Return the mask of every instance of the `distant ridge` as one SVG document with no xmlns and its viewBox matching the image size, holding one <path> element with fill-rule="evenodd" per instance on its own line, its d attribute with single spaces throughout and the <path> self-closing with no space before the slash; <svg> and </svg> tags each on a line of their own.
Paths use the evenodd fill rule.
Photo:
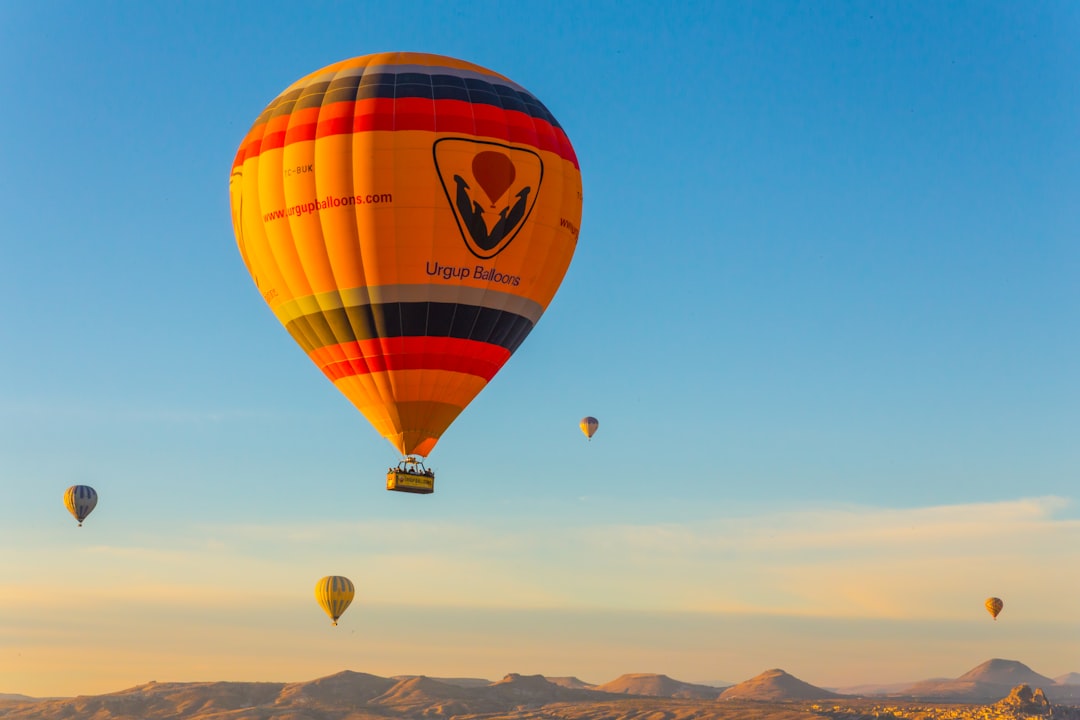
<svg viewBox="0 0 1080 720">
<path fill-rule="evenodd" d="M 37 700 L 26 703 L 5 703 L 3 717 L 7 720 L 60 720 L 90 718 L 105 720 L 113 718 L 152 720 L 181 717 L 186 718 L 208 717 L 236 709 L 264 705 L 274 702 L 285 687 L 286 683 L 254 682 L 221 682 L 165 683 L 148 682 L 122 691 L 94 696 L 82 696 L 52 700 Z"/>
<path fill-rule="evenodd" d="M 751 679 L 735 685 L 723 691 L 719 696 L 719 700 L 752 700 L 776 702 L 778 701 L 826 699 L 842 697 L 836 693 L 809 684 L 778 668 L 768 670 Z"/>
<path fill-rule="evenodd" d="M 329 676 L 310 681 L 286 684 L 280 692 L 279 702 L 290 702 L 297 700 L 306 704 L 313 702 L 320 705 L 332 705 L 338 703 L 347 703 L 353 705 L 361 705 L 383 694 L 396 684 L 394 680 L 365 673 L 360 673 L 346 670 Z"/>
<path fill-rule="evenodd" d="M 719 688 L 682 682 L 659 674 L 628 674 L 602 686 L 591 686 L 575 677 L 550 678 L 512 673 L 490 684 L 479 678 L 431 678 L 417 674 L 388 678 L 348 670 L 306 682 L 150 682 L 109 694 L 63 698 L 36 698 L 12 694 L 0 695 L 0 717 L 7 720 L 382 720 L 477 718 L 529 718 L 556 717 L 562 720 L 641 720 L 645 718 L 669 720 L 724 720 L 775 717 L 773 708 L 785 717 L 803 717 L 799 704 L 836 698 L 843 704 L 851 698 L 808 684 L 776 668 L 721 692 Z M 1021 682 L 1011 688 L 992 681 L 1007 680 L 1030 673 L 1045 679 L 1020 663 L 997 659 L 978 666 L 957 680 L 931 681 L 931 686 L 958 683 L 965 688 L 1004 690 L 992 703 L 1012 694 L 1014 699 L 998 704 L 998 709 L 1044 706 L 1047 702 L 1080 705 L 1080 685 L 1053 684 L 1041 689 Z M 979 702 L 947 696 L 937 700 L 908 697 L 900 701 L 894 694 L 889 702 Z M 1014 717 L 1002 711 L 980 717 L 995 718 Z M 1080 709 L 1073 715 L 1056 713 L 1054 717 L 1080 719 Z M 708 697 L 690 697 L 691 692 L 702 692 Z M 623 689 L 617 692 L 599 689 L 605 686 Z"/>
<path fill-rule="evenodd" d="M 423 676 L 415 676 L 395 682 L 386 692 L 368 701 L 368 705 L 391 709 L 411 717 L 426 714 L 429 710 L 438 715 L 448 716 L 459 714 L 471 714 L 479 712 L 492 712 L 500 709 L 498 704 L 488 702 L 477 696 L 478 689 L 461 687 Z"/>
<path fill-rule="evenodd" d="M 897 683 L 873 683 L 850 686 L 824 688 L 843 695 L 862 696 L 887 696 L 900 693 L 913 685 L 912 681 Z M 946 678 L 940 678 L 935 681 L 946 680 Z"/>
<path fill-rule="evenodd" d="M 450 685 L 469 688 L 470 687 L 484 687 L 492 684 L 491 680 L 480 678 L 455 678 L 429 677 L 433 680 Z M 397 681 L 412 679 L 418 677 L 426 677 L 415 675 L 397 675 L 390 678 Z"/>
<path fill-rule="evenodd" d="M 597 687 L 595 684 L 583 681 L 576 677 L 572 676 L 560 677 L 544 676 L 547 681 L 566 688 L 575 689 L 593 689 Z"/>
<path fill-rule="evenodd" d="M 39 698 L 21 694 L 7 693 L 0 693 L 0 703 L 7 702 L 37 702 L 46 699 L 52 699 L 50 698 Z"/>
<path fill-rule="evenodd" d="M 567 687 L 550 681 L 541 675 L 521 675 L 517 673 L 510 673 L 501 680 L 482 690 L 488 696 L 500 699 L 504 702 L 539 704 L 555 702 L 589 701 L 603 698 L 607 694 L 591 689 L 580 689 Z"/>
<path fill-rule="evenodd" d="M 722 689 L 703 685 L 699 685 L 675 680 L 666 675 L 660 674 L 640 674 L 625 674 L 610 682 L 595 686 L 596 690 L 613 693 L 663 697 L 701 699 L 714 699 L 718 697 Z"/>
<path fill-rule="evenodd" d="M 1075 672 L 1071 672 L 1054 678 L 1055 682 L 1060 685 L 1080 685 L 1080 673 Z"/>
</svg>

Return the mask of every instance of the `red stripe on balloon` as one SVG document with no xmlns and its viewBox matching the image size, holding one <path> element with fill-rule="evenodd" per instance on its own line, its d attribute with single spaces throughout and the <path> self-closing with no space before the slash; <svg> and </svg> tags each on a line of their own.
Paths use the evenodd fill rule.
<svg viewBox="0 0 1080 720">
<path fill-rule="evenodd" d="M 510 357 L 510 352 L 499 346 L 477 341 L 443 337 L 397 337 L 354 341 L 322 347 L 312 351 L 309 356 L 332 381 L 350 376 L 397 370 L 440 370 L 464 373 L 490 380 Z"/>
<path fill-rule="evenodd" d="M 265 151 L 283 147 L 289 144 L 334 135 L 360 132 L 409 130 L 491 137 L 511 143 L 525 144 L 554 153 L 578 166 L 578 160 L 564 131 L 539 118 L 520 112 L 457 100 L 433 100 L 421 98 L 373 98 L 332 104 L 317 108 L 306 108 L 293 114 L 273 117 L 263 125 L 252 129 L 237 153 L 233 168 Z"/>
</svg>

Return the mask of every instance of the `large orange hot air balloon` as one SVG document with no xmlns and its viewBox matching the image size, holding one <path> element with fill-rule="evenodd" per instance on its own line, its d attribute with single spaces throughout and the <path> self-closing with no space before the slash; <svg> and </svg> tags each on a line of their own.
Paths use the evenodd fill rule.
<svg viewBox="0 0 1080 720">
<path fill-rule="evenodd" d="M 986 599 L 985 604 L 986 609 L 992 616 L 995 621 L 997 617 L 1003 608 L 1003 601 L 996 597 L 991 597 Z"/>
<path fill-rule="evenodd" d="M 229 177 L 232 216 L 240 253 L 264 300 L 310 358 L 381 434 L 405 456 L 428 456 L 449 425 L 500 369 L 533 328 L 558 289 L 576 247 L 581 211 L 581 181 L 577 158 L 565 133 L 547 108 L 525 89 L 499 74 L 462 60 L 420 53 L 382 53 L 338 62 L 298 80 L 267 106 L 241 144 Z"/>
</svg>

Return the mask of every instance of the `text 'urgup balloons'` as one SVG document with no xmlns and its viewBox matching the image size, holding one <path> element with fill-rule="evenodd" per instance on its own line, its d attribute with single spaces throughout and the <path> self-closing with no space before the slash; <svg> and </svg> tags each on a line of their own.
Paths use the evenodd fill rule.
<svg viewBox="0 0 1080 720">
<path fill-rule="evenodd" d="M 576 247 L 581 213 L 581 179 L 577 158 L 566 134 L 547 108 L 525 89 L 501 75 L 465 61 L 421 53 L 382 53 L 346 60 L 316 71 L 291 85 L 267 106 L 242 142 L 229 176 L 232 217 L 241 257 L 263 297 L 288 332 L 329 379 L 403 455 L 428 455 L 450 424 L 495 375 L 534 327 L 560 286 Z"/>
</svg>

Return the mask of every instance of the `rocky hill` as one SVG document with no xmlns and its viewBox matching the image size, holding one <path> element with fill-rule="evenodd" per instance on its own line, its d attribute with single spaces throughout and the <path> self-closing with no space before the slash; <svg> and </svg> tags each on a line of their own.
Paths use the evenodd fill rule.
<svg viewBox="0 0 1080 720">
<path fill-rule="evenodd" d="M 1023 684 L 1045 689 L 1055 685 L 1055 681 L 1032 670 L 1027 666 L 1020 662 L 995 658 L 982 663 L 956 679 L 921 681 L 899 692 L 904 696 L 941 701 L 966 702 L 994 702 L 1007 696 L 1015 686 Z"/>
<path fill-rule="evenodd" d="M 957 679 L 962 682 L 981 682 L 993 684 L 1008 684 L 1015 686 L 1028 683 L 1045 684 L 1054 684 L 1055 680 L 1035 672 L 1025 665 L 1017 661 L 998 659 L 991 659 L 977 666 Z"/>
<path fill-rule="evenodd" d="M 344 704 L 356 706 L 363 705 L 391 690 L 399 681 L 369 674 L 350 671 L 343 671 L 336 674 L 310 681 L 285 684 L 274 699 L 277 703 L 309 705 L 327 705 Z"/>
<path fill-rule="evenodd" d="M 749 680 L 737 684 L 723 691 L 719 696 L 720 700 L 738 699 L 776 702 L 796 700 L 817 700 L 841 697 L 837 694 L 809 684 L 779 669 L 770 669 Z"/>
<path fill-rule="evenodd" d="M 1051 705 L 1041 689 L 1033 689 L 1024 683 L 1011 690 L 1009 695 L 993 705 L 994 709 L 1002 715 L 1009 713 L 1024 715 L 1047 716 L 1051 714 Z"/>
</svg>

